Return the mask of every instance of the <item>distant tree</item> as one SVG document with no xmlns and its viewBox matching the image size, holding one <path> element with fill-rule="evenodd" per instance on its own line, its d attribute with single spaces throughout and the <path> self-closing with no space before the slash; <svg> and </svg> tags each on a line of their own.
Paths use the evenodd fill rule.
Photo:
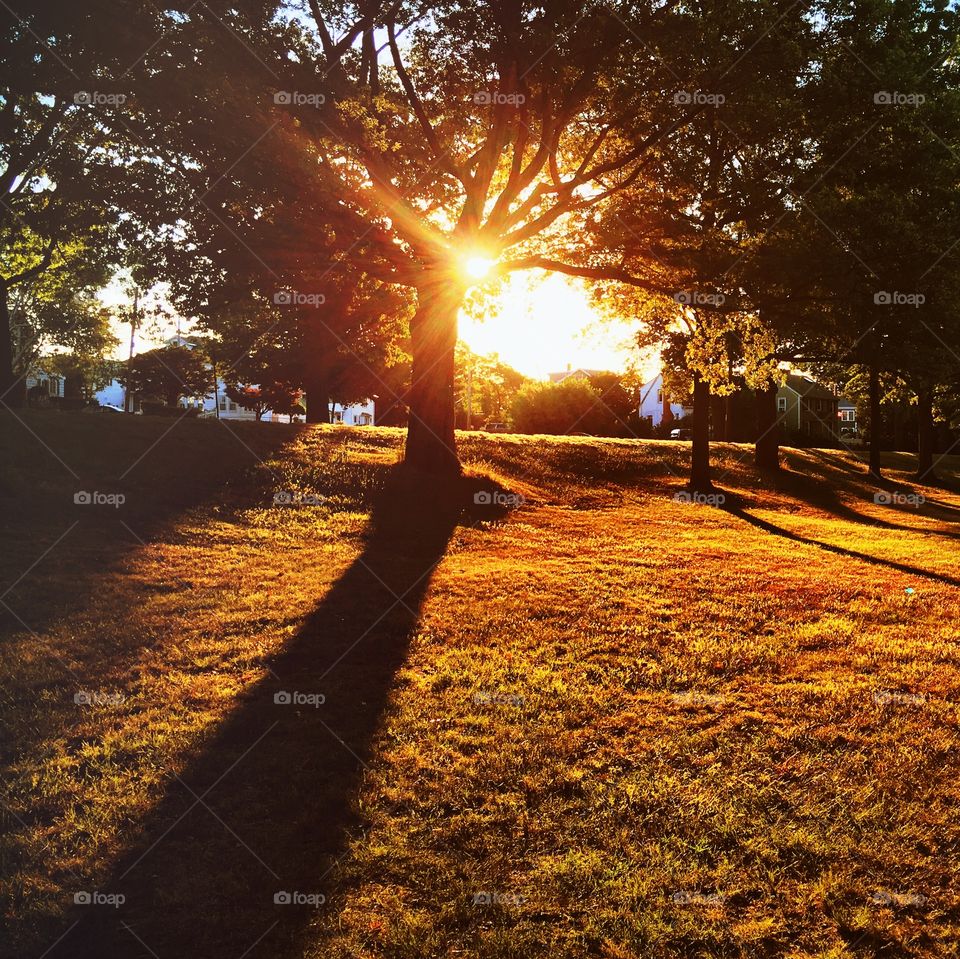
<svg viewBox="0 0 960 959">
<path fill-rule="evenodd" d="M 147 190 L 147 184 L 162 185 L 163 166 L 156 162 L 135 165 L 129 160 L 143 149 L 137 137 L 131 70 L 166 27 L 166 15 L 146 0 L 94 0 L 81 4 L 42 0 L 15 0 L 0 5 L 0 220 L 0 400 L 9 404 L 18 402 L 14 309 L 21 290 L 53 271 L 74 275 L 118 262 L 122 257 L 122 238 L 136 235 L 135 218 L 119 215 L 136 205 L 155 222 L 155 202 L 164 189 Z"/>
<path fill-rule="evenodd" d="M 604 403 L 602 394 L 586 380 L 571 378 L 558 383 L 529 382 L 519 389 L 511 403 L 510 418 L 516 432 L 562 435 L 581 433 L 592 435 L 617 435 L 620 425 L 617 418 Z"/>
<path fill-rule="evenodd" d="M 51 267 L 10 287 L 6 298 L 8 344 L 11 350 L 10 364 L 14 381 L 21 382 L 42 352 L 60 349 L 74 351 L 85 356 L 101 356 L 115 347 L 117 342 L 111 330 L 111 312 L 98 300 L 97 291 L 109 280 L 109 273 L 102 260 L 91 261 L 84 258 L 90 250 L 85 242 L 69 241 L 63 244 L 65 256 L 53 258 Z M 6 267 L 11 270 L 15 261 L 25 262 L 23 258 L 7 250 Z M 11 389 L 6 401 L 10 405 L 16 405 L 16 390 Z"/>
<path fill-rule="evenodd" d="M 303 415 L 305 410 L 301 403 L 304 391 L 287 383 L 273 382 L 262 385 L 227 385 L 226 395 L 243 408 L 254 412 L 258 422 L 262 420 L 263 415 L 269 411 L 282 415 Z"/>
<path fill-rule="evenodd" d="M 490 421 L 503 421 L 518 390 L 528 382 L 528 378 L 500 360 L 496 353 L 483 356 L 476 354 L 462 342 L 457 345 L 456 358 L 456 405 L 461 426 L 472 428 L 473 424 L 467 420 L 468 409 L 473 420 Z"/>
<path fill-rule="evenodd" d="M 685 25 L 705 32 L 692 51 L 701 75 L 714 81 L 698 89 L 704 107 L 679 130 L 669 146 L 652 157 L 645 174 L 629 184 L 590 225 L 588 248 L 594 258 L 615 253 L 632 282 L 605 285 L 601 290 L 615 314 L 637 316 L 642 326 L 638 337 L 641 348 L 664 351 L 667 393 L 692 395 L 694 411 L 690 487 L 700 492 L 712 489 L 710 465 L 710 396 L 729 397 L 746 381 L 758 390 L 777 389 L 776 338 L 764 335 L 766 290 L 746 268 L 759 238 L 781 218 L 799 165 L 812 150 L 805 114 L 805 87 L 815 63 L 819 41 L 811 20 L 812 3 L 799 3 L 780 9 L 775 29 L 764 28 L 771 8 L 757 3 L 731 17 L 729 8 L 711 8 Z M 729 68 L 745 35 L 757 38 L 745 65 L 738 72 Z M 733 407 L 727 402 L 720 407 L 728 415 Z"/>
<path fill-rule="evenodd" d="M 194 398 L 205 398 L 213 392 L 212 371 L 202 351 L 178 345 L 173 345 L 148 351 L 138 355 L 128 362 L 125 370 L 119 378 L 125 387 L 141 397 L 160 400 L 170 407 L 176 406 L 181 397 Z"/>
<path fill-rule="evenodd" d="M 957 301 L 960 290 L 960 207 L 956 189 L 960 140 L 960 68 L 955 57 L 960 19 L 955 3 L 881 0 L 855 4 L 834 0 L 824 4 L 824 57 L 812 87 L 812 108 L 823 126 L 817 138 L 817 160 L 800 173 L 797 189 L 802 198 L 779 227 L 790 253 L 780 260 L 794 300 L 816 300 L 804 318 L 814 335 L 808 339 L 812 360 L 865 369 L 869 407 L 869 473 L 880 479 L 884 382 L 902 377 L 913 385 L 921 424 L 920 476 L 932 476 L 932 400 L 938 380 L 951 376 L 942 359 L 960 339 Z"/>
</svg>

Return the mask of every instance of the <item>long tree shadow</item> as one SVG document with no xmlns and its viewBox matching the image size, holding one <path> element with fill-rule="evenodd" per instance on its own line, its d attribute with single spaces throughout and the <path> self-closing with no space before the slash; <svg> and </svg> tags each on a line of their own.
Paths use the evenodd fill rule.
<svg viewBox="0 0 960 959">
<path fill-rule="evenodd" d="M 738 505 L 727 503 L 721 509 L 763 531 L 797 543 L 814 546 L 827 552 L 896 570 L 900 572 L 933 580 L 947 585 L 960 586 L 960 579 L 907 564 L 885 559 L 826 542 L 803 536 L 755 516 L 751 514 Z"/>
<path fill-rule="evenodd" d="M 859 512 L 841 498 L 841 491 L 853 498 L 862 497 L 864 476 L 841 461 L 835 462 L 823 455 L 821 450 L 806 451 L 823 462 L 823 472 L 818 477 L 791 469 L 772 476 L 768 481 L 778 490 L 819 509 L 829 512 L 841 519 L 864 526 L 938 536 L 950 539 L 960 539 L 960 533 L 946 530 L 930 530 Z M 960 523 L 960 508 L 927 498 L 920 508 L 890 504 L 891 517 L 908 517 L 919 516 L 951 525 Z M 891 479 L 878 484 L 881 492 L 889 494 L 912 494 L 914 489 Z M 850 475 L 850 480 L 844 480 L 845 473 Z"/>
<path fill-rule="evenodd" d="M 325 878 L 346 850 L 350 835 L 364 825 L 354 802 L 397 671 L 404 660 L 433 573 L 479 481 L 463 480 L 451 498 L 418 497 L 391 485 L 376 505 L 365 550 L 331 588 L 300 632 L 269 665 L 271 676 L 247 693 L 188 768 L 172 777 L 169 789 L 144 823 L 135 824 L 139 839 L 117 862 L 100 890 L 78 890 L 93 902 L 75 907 L 64 937 L 45 955 L 75 959 L 191 956 L 230 959 L 251 955 L 299 955 L 297 945 L 317 910 L 337 908 Z M 484 506 L 485 519 L 503 514 L 494 507 Z"/>
</svg>

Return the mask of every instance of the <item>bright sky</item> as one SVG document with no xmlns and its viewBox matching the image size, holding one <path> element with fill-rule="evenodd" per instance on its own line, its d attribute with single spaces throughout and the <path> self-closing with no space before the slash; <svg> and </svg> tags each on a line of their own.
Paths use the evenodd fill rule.
<svg viewBox="0 0 960 959">
<path fill-rule="evenodd" d="M 550 372 L 559 372 L 571 367 L 622 372 L 631 358 L 636 358 L 638 351 L 631 343 L 637 327 L 631 323 L 601 323 L 590 306 L 588 295 L 580 281 L 560 275 L 529 272 L 512 274 L 506 281 L 497 303 L 497 314 L 478 321 L 462 315 L 460 325 L 460 338 L 477 354 L 498 353 L 502 361 L 528 376 L 543 380 Z"/>
<path fill-rule="evenodd" d="M 480 321 L 461 314 L 460 337 L 474 352 L 482 355 L 497 353 L 503 362 L 532 378 L 545 379 L 549 373 L 563 371 L 568 367 L 622 372 L 638 352 L 631 342 L 636 330 L 635 322 L 601 323 L 591 308 L 588 296 L 581 281 L 559 275 L 530 272 L 514 274 L 507 279 L 490 315 Z M 137 332 L 135 351 L 140 353 L 160 345 L 177 331 L 174 318 L 159 337 L 155 329 L 142 329 Z M 106 304 L 126 310 L 132 305 L 121 281 L 114 281 L 100 296 Z M 116 358 L 127 358 L 129 351 L 129 324 L 115 322 L 114 331 L 121 343 L 114 353 Z M 140 306 L 163 305 L 170 310 L 161 287 L 146 295 Z M 190 320 L 181 319 L 181 331 L 187 334 L 193 325 Z"/>
</svg>

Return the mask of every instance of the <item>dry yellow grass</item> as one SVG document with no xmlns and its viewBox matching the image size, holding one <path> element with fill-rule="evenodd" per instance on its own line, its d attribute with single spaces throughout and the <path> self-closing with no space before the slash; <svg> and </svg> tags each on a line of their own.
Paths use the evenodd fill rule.
<svg viewBox="0 0 960 959">
<path fill-rule="evenodd" d="M 744 446 L 717 447 L 719 483 L 731 496 L 724 509 L 676 502 L 688 447 L 672 443 L 468 436 L 461 443 L 471 471 L 525 497 L 509 517 L 453 527 L 425 491 L 402 499 L 408 522 L 370 526 L 370 511 L 401 446 L 398 430 L 234 428 L 186 421 L 161 440 L 166 423 L 34 414 L 27 423 L 89 486 L 84 488 L 14 422 L 3 423 L 4 443 L 17 445 L 0 485 L 17 513 L 1 557 L 7 632 L 2 654 L 6 776 L 4 861 L 8 956 L 47 955 L 399 957 L 952 956 L 960 936 L 957 720 L 960 716 L 960 495 L 904 485 L 911 458 L 888 457 L 898 488 L 927 498 L 919 508 L 880 505 L 847 453 L 787 451 L 788 472 L 775 490 L 763 489 Z M 122 509 L 73 507 L 73 489 L 126 490 Z M 125 897 L 125 902 L 73 907 L 75 892 Z M 279 491 L 322 498 L 320 505 L 273 506 Z M 273 902 L 280 891 L 307 897 L 300 905 Z M 158 443 L 119 484 L 116 478 L 157 439 Z M 956 490 L 956 458 L 944 470 Z"/>
</svg>

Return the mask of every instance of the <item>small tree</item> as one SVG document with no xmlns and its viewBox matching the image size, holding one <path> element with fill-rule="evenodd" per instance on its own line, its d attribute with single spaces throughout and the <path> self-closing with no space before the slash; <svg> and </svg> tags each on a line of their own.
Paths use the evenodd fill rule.
<svg viewBox="0 0 960 959">
<path fill-rule="evenodd" d="M 529 382 L 518 391 L 511 405 L 511 418 L 517 432 L 562 435 L 585 433 L 595 435 L 611 435 L 618 432 L 618 419 L 604 403 L 602 394 L 587 381 L 582 379 L 569 379 L 559 383 Z"/>
<path fill-rule="evenodd" d="M 304 415 L 305 410 L 301 403 L 303 396 L 302 390 L 285 382 L 274 382 L 263 386 L 255 385 L 228 385 L 225 391 L 227 396 L 243 408 L 254 412 L 257 422 L 261 421 L 264 414 L 269 411 L 282 415 Z"/>
<path fill-rule="evenodd" d="M 205 357 L 200 351 L 179 345 L 174 345 L 145 352 L 131 359 L 126 370 L 119 378 L 122 384 L 129 390 L 143 397 L 161 400 L 168 406 L 175 407 L 181 397 L 204 398 L 210 395 L 213 389 L 213 379 Z"/>
</svg>

